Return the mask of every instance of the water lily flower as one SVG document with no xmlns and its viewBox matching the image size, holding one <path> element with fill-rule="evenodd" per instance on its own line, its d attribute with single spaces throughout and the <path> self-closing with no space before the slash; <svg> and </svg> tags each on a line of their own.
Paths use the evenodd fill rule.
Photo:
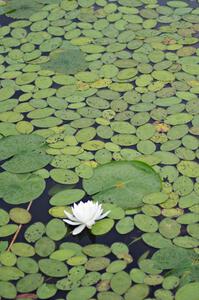
<svg viewBox="0 0 199 300">
<path fill-rule="evenodd" d="M 94 202 L 90 200 L 86 202 L 81 202 L 77 204 L 75 204 L 72 208 L 72 214 L 71 214 L 66 211 L 64 211 L 65 215 L 66 215 L 67 219 L 63 219 L 63 221 L 70 225 L 75 226 L 79 226 L 73 230 L 71 234 L 76 235 L 83 231 L 86 227 L 90 229 L 95 223 L 95 222 L 104 218 L 111 212 L 109 211 L 103 213 L 103 210 L 102 205 L 97 202 Z"/>
</svg>

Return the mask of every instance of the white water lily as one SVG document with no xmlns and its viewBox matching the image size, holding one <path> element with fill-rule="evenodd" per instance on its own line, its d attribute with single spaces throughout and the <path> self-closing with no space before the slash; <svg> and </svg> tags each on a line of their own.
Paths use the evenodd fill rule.
<svg viewBox="0 0 199 300">
<path fill-rule="evenodd" d="M 71 234 L 76 235 L 83 231 L 86 227 L 90 229 L 95 223 L 95 222 L 104 218 L 111 212 L 109 211 L 103 213 L 103 210 L 102 205 L 97 202 L 96 203 L 90 200 L 86 202 L 85 203 L 81 201 L 80 203 L 76 204 L 75 203 L 73 207 L 71 207 L 72 211 L 72 215 L 66 211 L 64 211 L 65 215 L 66 215 L 67 219 L 63 219 L 63 221 L 70 225 L 75 226 L 79 226 L 73 230 Z"/>
</svg>

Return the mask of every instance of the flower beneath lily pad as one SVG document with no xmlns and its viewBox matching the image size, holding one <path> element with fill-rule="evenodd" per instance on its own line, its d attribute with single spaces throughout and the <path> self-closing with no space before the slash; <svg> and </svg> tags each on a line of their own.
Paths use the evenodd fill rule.
<svg viewBox="0 0 199 300">
<path fill-rule="evenodd" d="M 72 214 L 71 214 L 66 211 L 64 211 L 65 215 L 66 215 L 67 219 L 63 219 L 63 221 L 70 225 L 75 226 L 79 226 L 73 230 L 71 234 L 76 235 L 83 231 L 86 227 L 90 229 L 95 223 L 95 222 L 104 218 L 111 212 L 109 211 L 108 211 L 104 213 L 103 210 L 102 205 L 97 202 L 94 202 L 90 200 L 86 202 L 85 203 L 81 201 L 80 203 L 76 204 L 72 207 Z"/>
</svg>

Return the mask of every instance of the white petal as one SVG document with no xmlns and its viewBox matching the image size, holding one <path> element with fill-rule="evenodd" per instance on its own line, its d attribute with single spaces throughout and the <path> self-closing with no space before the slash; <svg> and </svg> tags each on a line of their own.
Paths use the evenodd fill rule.
<svg viewBox="0 0 199 300">
<path fill-rule="evenodd" d="M 73 221 L 78 221 L 73 215 L 64 210 L 65 215 L 70 219 Z"/>
<path fill-rule="evenodd" d="M 111 212 L 109 211 L 106 212 L 97 218 L 96 220 L 99 220 L 104 218 Z"/>
<path fill-rule="evenodd" d="M 63 221 L 70 225 L 77 226 L 75 225 L 79 225 L 82 223 L 78 222 L 75 222 L 67 219 L 63 219 Z"/>
<path fill-rule="evenodd" d="M 72 232 L 73 235 L 76 235 L 83 231 L 85 229 L 86 225 L 82 224 L 81 225 L 75 228 Z"/>
</svg>

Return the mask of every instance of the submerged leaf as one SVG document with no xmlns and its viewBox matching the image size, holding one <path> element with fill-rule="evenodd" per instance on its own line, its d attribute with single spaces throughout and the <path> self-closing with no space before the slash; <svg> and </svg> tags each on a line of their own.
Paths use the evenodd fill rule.
<svg viewBox="0 0 199 300">
<path fill-rule="evenodd" d="M 43 68 L 45 69 L 52 70 L 59 73 L 70 74 L 74 74 L 80 71 L 86 70 L 87 64 L 85 60 L 84 53 L 77 47 L 69 45 L 67 48 L 63 48 L 59 50 L 58 50 L 51 55 L 50 58 L 49 62 L 43 64 Z"/>
</svg>

